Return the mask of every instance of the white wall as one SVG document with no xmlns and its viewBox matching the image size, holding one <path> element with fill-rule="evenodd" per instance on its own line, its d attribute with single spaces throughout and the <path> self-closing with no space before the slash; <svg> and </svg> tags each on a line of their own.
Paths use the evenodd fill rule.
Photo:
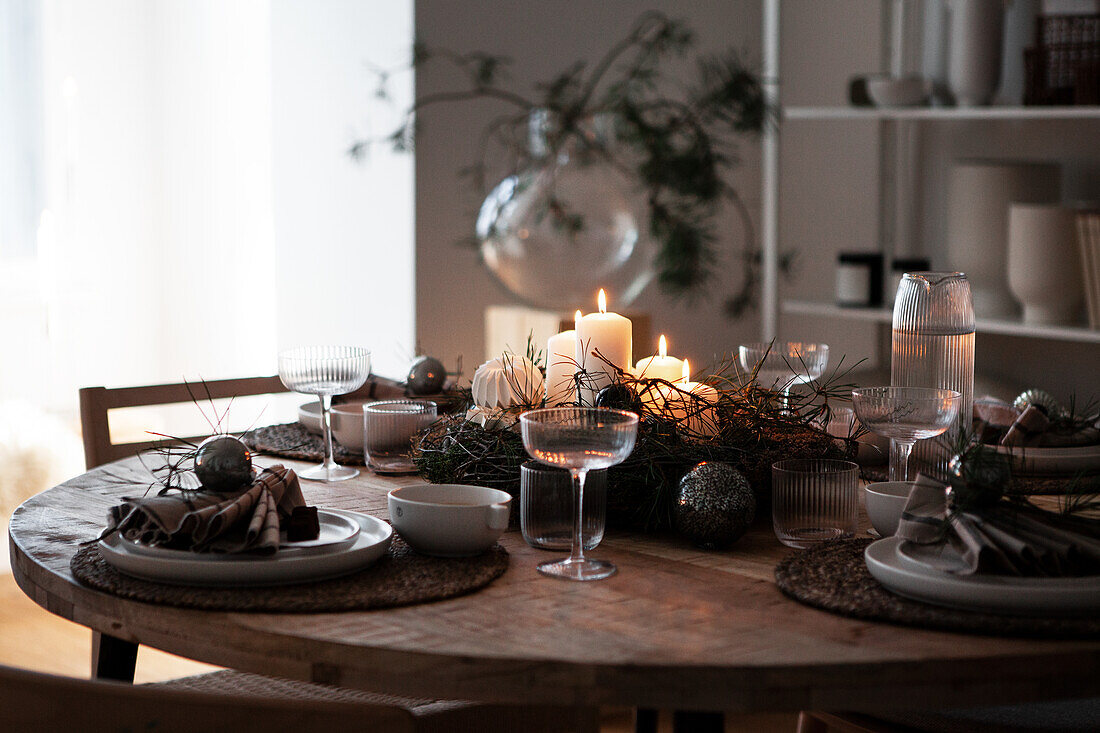
<svg viewBox="0 0 1100 733">
<path fill-rule="evenodd" d="M 0 399 L 33 394 L 36 402 L 75 412 L 77 388 L 93 384 L 121 385 L 273 373 L 278 346 L 327 340 L 373 345 L 380 373 L 399 374 L 413 354 L 412 160 L 381 151 L 364 164 L 354 163 L 345 152 L 356 137 L 388 130 L 394 110 L 373 100 L 374 81 L 367 64 L 393 68 L 407 64 L 412 22 L 411 1 L 377 6 L 349 1 L 193 0 L 41 0 L 41 133 L 43 225 L 25 263 L 0 255 L 0 340 L 21 347 L 23 357 L 0 360 Z M 391 84 L 397 110 L 411 98 L 411 73 Z"/>
<path fill-rule="evenodd" d="M 637 3 L 631 0 L 579 3 L 566 0 L 545 0 L 538 2 L 452 2 L 445 0 L 417 1 L 417 35 L 428 44 L 463 52 L 480 50 L 512 57 L 509 81 L 526 92 L 535 81 L 546 80 L 581 58 L 593 62 L 629 31 L 635 18 L 646 8 L 660 9 L 673 17 L 685 17 L 698 35 L 698 51 L 715 53 L 732 46 L 760 66 L 760 4 L 755 1 L 702 0 Z M 491 279 L 474 253 L 455 244 L 473 233 L 474 216 L 481 201 L 456 173 L 476 158 L 476 139 L 486 121 L 504 109 L 491 102 L 476 102 L 443 106 L 422 115 L 423 128 L 417 151 L 417 336 L 424 349 L 451 364 L 456 356 L 464 354 L 467 378 L 484 353 L 483 312 L 487 306 L 517 302 Z M 735 260 L 722 266 L 711 290 L 693 303 L 676 303 L 662 296 L 652 284 L 630 308 L 652 315 L 654 332 L 668 334 L 672 352 L 702 367 L 721 354 L 735 351 L 739 342 L 759 337 L 759 317 L 754 313 L 740 321 L 729 321 L 720 312 L 724 297 L 739 287 L 742 276 Z M 747 137 L 737 150 L 744 162 L 733 180 L 752 211 L 759 212 L 759 144 Z M 418 76 L 418 92 L 424 94 L 453 88 L 458 79 L 431 66 Z M 732 213 L 721 220 L 721 246 L 727 255 L 737 255 L 741 246 L 741 232 Z M 594 311 L 594 302 L 576 305 Z M 806 335 L 793 328 L 791 336 Z"/>
<path fill-rule="evenodd" d="M 412 37 L 412 0 L 388 3 L 347 0 L 274 0 L 272 7 L 272 38 L 274 222 L 278 292 L 278 344 L 283 347 L 307 343 L 342 342 L 362 344 L 372 349 L 374 372 L 399 377 L 414 355 L 415 292 L 413 270 L 413 159 L 378 146 L 364 163 L 354 162 L 346 152 L 358 136 L 383 136 L 396 126 L 396 110 L 404 109 L 411 98 L 412 74 L 396 75 L 389 87 L 394 99 L 391 106 L 372 98 L 377 82 L 369 69 L 407 67 Z M 270 311 L 270 306 L 258 306 L 257 314 Z"/>
</svg>

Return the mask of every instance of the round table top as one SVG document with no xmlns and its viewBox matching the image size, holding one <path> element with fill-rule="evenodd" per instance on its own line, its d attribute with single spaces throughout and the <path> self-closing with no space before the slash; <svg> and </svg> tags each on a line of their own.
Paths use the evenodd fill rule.
<svg viewBox="0 0 1100 733">
<path fill-rule="evenodd" d="M 9 528 L 13 572 L 22 590 L 50 612 L 107 634 L 206 662 L 249 671 L 405 695 L 508 703 L 599 704 L 684 709 L 743 711 L 818 709 L 871 710 L 887 708 L 965 705 L 1100 695 L 1100 641 L 1035 641 L 929 631 L 845 618 L 810 608 L 784 597 L 773 584 L 773 566 L 787 551 L 761 522 L 728 551 L 708 552 L 671 537 L 610 534 L 592 555 L 614 561 L 620 572 L 605 581 L 576 583 L 546 578 L 534 571 L 537 563 L 553 555 L 527 546 L 518 532 L 506 532 L 501 542 L 511 554 L 510 570 L 483 590 L 457 599 L 400 608 L 361 612 L 282 614 L 198 611 L 129 601 L 79 585 L 69 570 L 69 560 L 81 543 L 99 535 L 109 506 L 151 480 L 139 461 L 132 459 L 104 466 L 31 498 L 14 513 Z M 322 507 L 352 509 L 386 517 L 386 491 L 419 480 L 383 478 L 364 472 L 359 478 L 335 484 L 302 483 L 307 501 Z"/>
</svg>

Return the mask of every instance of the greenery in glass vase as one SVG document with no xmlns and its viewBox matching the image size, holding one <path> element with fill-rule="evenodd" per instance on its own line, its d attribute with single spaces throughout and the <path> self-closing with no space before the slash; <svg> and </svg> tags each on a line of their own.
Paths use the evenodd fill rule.
<svg viewBox="0 0 1100 733">
<path fill-rule="evenodd" d="M 502 84 L 509 58 L 481 52 L 462 54 L 415 44 L 413 67 L 437 62 L 450 63 L 465 76 L 465 88 L 419 96 L 405 114 L 403 122 L 386 140 L 397 150 L 412 150 L 421 120 L 417 113 L 430 106 L 476 99 L 497 99 L 514 109 L 489 121 L 480 135 L 478 159 L 464 171 L 483 196 L 488 192 L 487 170 L 490 154 L 503 150 L 514 175 L 548 154 L 581 150 L 585 158 L 602 160 L 622 172 L 645 200 L 649 232 L 659 245 L 654 265 L 662 290 L 676 297 L 697 294 L 714 276 L 718 253 L 717 217 L 723 205 L 731 205 L 744 227 L 743 289 L 726 300 L 726 312 L 735 317 L 754 305 L 761 258 L 749 212 L 727 177 L 738 164 L 734 144 L 739 136 L 759 132 L 772 116 L 759 78 L 733 50 L 716 56 L 690 55 L 696 40 L 686 24 L 657 12 L 645 12 L 636 21 L 630 33 L 593 64 L 578 62 L 537 86 L 530 95 L 515 92 Z M 546 151 L 531 151 L 528 146 L 528 121 L 534 112 L 543 111 L 551 122 L 546 128 Z M 585 224 L 582 218 L 552 200 L 546 211 L 566 234 Z M 615 146 L 593 144 L 593 120 L 606 116 L 613 120 Z M 686 82 L 669 74 L 669 64 L 676 59 L 694 62 L 694 81 Z M 372 141 L 362 139 L 351 147 L 352 156 L 364 156 Z M 381 71 L 378 93 L 383 96 L 388 75 Z M 792 258 L 782 255 L 780 269 L 788 272 Z"/>
</svg>

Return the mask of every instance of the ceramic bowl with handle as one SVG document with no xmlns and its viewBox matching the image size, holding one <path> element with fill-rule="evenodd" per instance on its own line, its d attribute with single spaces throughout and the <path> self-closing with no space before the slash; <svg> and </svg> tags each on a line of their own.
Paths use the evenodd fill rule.
<svg viewBox="0 0 1100 733">
<path fill-rule="evenodd" d="M 420 484 L 393 489 L 388 495 L 388 506 L 391 522 L 399 534 L 416 550 L 424 554 L 446 557 L 460 557 L 476 555 L 490 548 L 509 525 L 512 497 L 504 491 L 471 485 L 443 484 Z"/>
<path fill-rule="evenodd" d="M 910 491 L 915 482 L 906 481 L 869 483 L 865 488 L 865 496 L 866 510 L 873 527 L 883 537 L 891 537 L 896 533 L 902 512 L 907 502 Z"/>
</svg>

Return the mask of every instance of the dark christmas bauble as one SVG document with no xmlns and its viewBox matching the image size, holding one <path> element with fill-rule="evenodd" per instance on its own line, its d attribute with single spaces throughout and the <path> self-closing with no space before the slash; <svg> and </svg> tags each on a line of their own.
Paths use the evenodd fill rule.
<svg viewBox="0 0 1100 733">
<path fill-rule="evenodd" d="M 409 393 L 416 395 L 423 395 L 436 394 L 441 391 L 446 379 L 447 374 L 444 366 L 439 360 L 429 356 L 419 356 L 411 365 L 406 381 Z"/>
<path fill-rule="evenodd" d="M 961 455 L 954 456 L 948 464 L 949 482 L 946 496 L 950 507 L 964 511 L 994 505 L 1002 498 L 1012 479 L 1011 467 L 1007 456 L 985 448 L 979 447 Z"/>
<path fill-rule="evenodd" d="M 218 435 L 206 439 L 199 445 L 194 458 L 194 471 L 204 490 L 219 492 L 229 492 L 241 489 L 252 481 L 252 472 L 251 453 L 242 441 L 232 436 Z"/>
<path fill-rule="evenodd" d="M 612 384 L 600 390 L 595 398 L 595 406 L 637 412 L 641 411 L 641 402 L 636 392 L 628 386 L 621 384 Z"/>
<path fill-rule="evenodd" d="M 746 478 L 729 464 L 717 462 L 702 462 L 683 477 L 674 495 L 673 518 L 676 530 L 696 544 L 706 549 L 720 549 L 733 543 L 744 534 L 755 518 L 756 502 L 753 490 Z"/>
</svg>

